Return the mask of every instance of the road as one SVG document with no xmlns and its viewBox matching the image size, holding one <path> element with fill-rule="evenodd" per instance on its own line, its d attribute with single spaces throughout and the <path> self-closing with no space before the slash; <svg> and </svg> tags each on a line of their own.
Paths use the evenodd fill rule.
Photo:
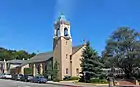
<svg viewBox="0 0 140 87">
<path fill-rule="evenodd" d="M 0 79 L 0 87 L 71 87 L 69 86 L 62 86 L 58 85 L 46 84 L 40 84 L 36 83 L 24 82 L 19 81 L 9 80 Z M 91 85 L 93 86 L 89 85 L 84 85 L 84 87 L 109 87 L 107 85 L 101 86 L 95 86 Z M 66 83 L 69 84 L 71 83 Z M 73 87 L 75 86 L 70 86 Z"/>
<path fill-rule="evenodd" d="M 0 79 L 0 87 L 67 87 L 65 86 L 61 86 L 48 84 L 40 84 L 27 82 L 16 81 L 12 80 L 8 80 Z"/>
</svg>

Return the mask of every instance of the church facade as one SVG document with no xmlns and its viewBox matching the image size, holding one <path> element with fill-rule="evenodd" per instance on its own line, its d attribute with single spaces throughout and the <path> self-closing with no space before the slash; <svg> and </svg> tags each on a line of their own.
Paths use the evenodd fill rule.
<svg viewBox="0 0 140 87">
<path fill-rule="evenodd" d="M 11 73 L 17 73 L 24 74 L 24 69 L 27 68 L 27 64 L 31 69 L 32 67 L 32 73 L 34 76 L 38 74 L 42 74 L 48 72 L 50 71 L 48 70 L 53 70 L 53 66 L 56 61 L 58 62 L 59 73 L 59 77 L 61 81 L 65 76 L 78 76 L 80 75 L 81 67 L 80 68 L 81 61 L 80 61 L 83 49 L 85 48 L 85 44 L 80 45 L 76 46 L 72 46 L 72 39 L 70 31 L 70 22 L 66 20 L 65 16 L 62 13 L 58 19 L 54 24 L 54 30 L 53 45 L 53 49 L 52 51 L 38 54 L 30 59 L 23 63 L 19 66 L 11 70 Z"/>
</svg>

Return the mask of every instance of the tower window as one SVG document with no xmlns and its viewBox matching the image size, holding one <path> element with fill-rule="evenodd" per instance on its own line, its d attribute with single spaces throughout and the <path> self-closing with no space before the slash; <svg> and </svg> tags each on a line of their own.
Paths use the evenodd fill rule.
<svg viewBox="0 0 140 87">
<path fill-rule="evenodd" d="M 66 74 L 68 74 L 68 68 L 66 68 Z"/>
<path fill-rule="evenodd" d="M 60 36 L 60 29 L 58 28 L 56 32 L 56 36 Z"/>
<path fill-rule="evenodd" d="M 68 29 L 66 28 L 64 28 L 64 36 L 68 36 Z"/>
<path fill-rule="evenodd" d="M 72 60 L 72 55 L 70 55 L 70 60 Z"/>
<path fill-rule="evenodd" d="M 66 44 L 67 46 L 67 42 L 66 40 Z"/>
<path fill-rule="evenodd" d="M 68 56 L 68 55 L 67 53 L 66 56 L 66 60 Z"/>
</svg>

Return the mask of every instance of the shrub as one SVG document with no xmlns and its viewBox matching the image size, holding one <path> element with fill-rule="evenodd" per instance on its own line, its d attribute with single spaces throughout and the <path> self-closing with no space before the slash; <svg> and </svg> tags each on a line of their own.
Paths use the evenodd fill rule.
<svg viewBox="0 0 140 87">
<path fill-rule="evenodd" d="M 63 80 L 69 80 L 71 77 L 72 76 L 64 76 Z"/>
<path fill-rule="evenodd" d="M 73 76 L 75 77 L 70 77 L 69 80 L 79 80 L 79 77 Z"/>
<path fill-rule="evenodd" d="M 32 68 L 24 68 L 24 74 L 32 75 Z"/>
<path fill-rule="evenodd" d="M 108 77 L 104 74 L 103 74 L 99 76 L 99 79 L 106 79 Z"/>
<path fill-rule="evenodd" d="M 80 76 L 79 82 L 84 82 L 84 76 Z"/>
<path fill-rule="evenodd" d="M 79 80 L 79 77 L 73 76 L 75 77 L 69 76 L 65 76 L 63 80 Z"/>
<path fill-rule="evenodd" d="M 91 78 L 89 82 L 92 83 L 107 83 L 106 79 L 93 78 Z"/>
</svg>

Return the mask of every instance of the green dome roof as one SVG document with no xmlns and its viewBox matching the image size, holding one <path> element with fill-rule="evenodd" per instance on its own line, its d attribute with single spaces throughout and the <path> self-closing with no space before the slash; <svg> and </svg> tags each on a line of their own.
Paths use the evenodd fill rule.
<svg viewBox="0 0 140 87">
<path fill-rule="evenodd" d="M 59 16 L 57 21 L 66 21 L 66 20 L 65 16 L 62 12 L 60 16 Z"/>
</svg>

